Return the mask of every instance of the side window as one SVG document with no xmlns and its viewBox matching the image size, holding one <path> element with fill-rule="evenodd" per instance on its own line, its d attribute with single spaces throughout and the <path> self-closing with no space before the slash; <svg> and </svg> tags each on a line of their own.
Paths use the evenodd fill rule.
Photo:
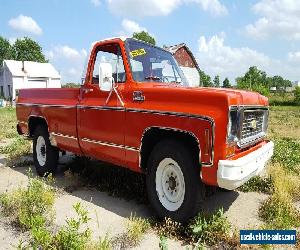
<svg viewBox="0 0 300 250">
<path fill-rule="evenodd" d="M 130 61 L 132 69 L 132 73 L 135 80 L 138 81 L 142 81 L 140 82 L 144 81 L 144 76 L 145 78 L 144 73 L 143 66 L 142 62 L 135 60 L 131 58 Z"/>
<path fill-rule="evenodd" d="M 111 44 L 111 45 L 100 46 L 97 53 L 93 71 L 93 78 L 92 83 L 94 84 L 98 84 L 99 82 L 99 67 L 100 63 L 110 63 L 112 66 L 112 70 L 114 81 L 117 83 L 123 83 L 126 81 L 126 77 L 124 65 L 122 56 L 121 51 L 119 45 L 115 44 Z"/>
</svg>

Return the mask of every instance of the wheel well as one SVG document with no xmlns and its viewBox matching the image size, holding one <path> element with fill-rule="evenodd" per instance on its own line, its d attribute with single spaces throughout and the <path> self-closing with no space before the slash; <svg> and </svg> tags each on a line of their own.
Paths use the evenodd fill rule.
<svg viewBox="0 0 300 250">
<path fill-rule="evenodd" d="M 29 118 L 28 126 L 29 128 L 29 136 L 32 137 L 33 137 L 34 132 L 36 128 L 38 125 L 42 125 L 46 127 L 47 129 L 48 127 L 46 120 L 42 117 L 39 117 L 33 116 Z"/>
<path fill-rule="evenodd" d="M 167 138 L 171 138 L 177 140 L 182 143 L 188 148 L 191 153 L 191 155 L 195 157 L 196 162 L 200 163 L 200 146 L 198 140 L 194 134 L 187 131 L 180 130 L 169 128 L 158 128 L 154 127 L 147 130 L 144 134 L 142 140 L 142 144 L 140 152 L 141 155 L 140 166 L 143 170 L 147 168 L 147 162 L 151 152 L 156 144 L 160 141 Z"/>
</svg>

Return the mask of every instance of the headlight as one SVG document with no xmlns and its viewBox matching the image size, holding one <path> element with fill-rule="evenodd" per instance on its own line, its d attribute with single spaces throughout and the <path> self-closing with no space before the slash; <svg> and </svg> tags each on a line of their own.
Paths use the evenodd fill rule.
<svg viewBox="0 0 300 250">
<path fill-rule="evenodd" d="M 227 142 L 237 142 L 238 138 L 238 133 L 239 115 L 238 108 L 234 107 L 230 109 L 229 114 L 228 120 L 227 137 Z"/>
</svg>

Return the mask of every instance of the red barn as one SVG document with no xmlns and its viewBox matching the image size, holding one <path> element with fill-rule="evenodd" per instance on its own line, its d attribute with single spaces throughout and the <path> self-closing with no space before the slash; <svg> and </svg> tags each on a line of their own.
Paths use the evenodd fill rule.
<svg viewBox="0 0 300 250">
<path fill-rule="evenodd" d="M 187 79 L 189 86 L 190 86 L 194 87 L 199 86 L 200 80 L 200 69 L 196 60 L 191 51 L 186 45 L 185 43 L 181 43 L 181 44 L 170 46 L 164 46 L 164 50 L 165 49 L 173 54 L 179 65 L 184 74 Z"/>
</svg>

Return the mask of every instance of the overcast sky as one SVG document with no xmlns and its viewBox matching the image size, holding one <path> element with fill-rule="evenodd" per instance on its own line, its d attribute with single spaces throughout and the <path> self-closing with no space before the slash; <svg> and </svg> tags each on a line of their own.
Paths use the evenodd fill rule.
<svg viewBox="0 0 300 250">
<path fill-rule="evenodd" d="M 28 36 L 38 41 L 41 45 L 46 56 L 61 74 L 64 82 L 74 81 L 79 82 L 85 58 L 93 41 L 121 35 L 130 35 L 137 31 L 146 30 L 154 36 L 159 46 L 175 44 L 185 42 L 195 54 L 201 68 L 212 77 L 217 74 L 223 78 L 228 77 L 232 80 L 244 73 L 252 64 L 272 75 L 281 75 L 291 80 L 300 80 L 300 0 L 294 0 L 183 0 L 46 0 L 11 0 L 1 1 L 0 14 L 0 34 L 13 42 L 16 38 Z"/>
</svg>

